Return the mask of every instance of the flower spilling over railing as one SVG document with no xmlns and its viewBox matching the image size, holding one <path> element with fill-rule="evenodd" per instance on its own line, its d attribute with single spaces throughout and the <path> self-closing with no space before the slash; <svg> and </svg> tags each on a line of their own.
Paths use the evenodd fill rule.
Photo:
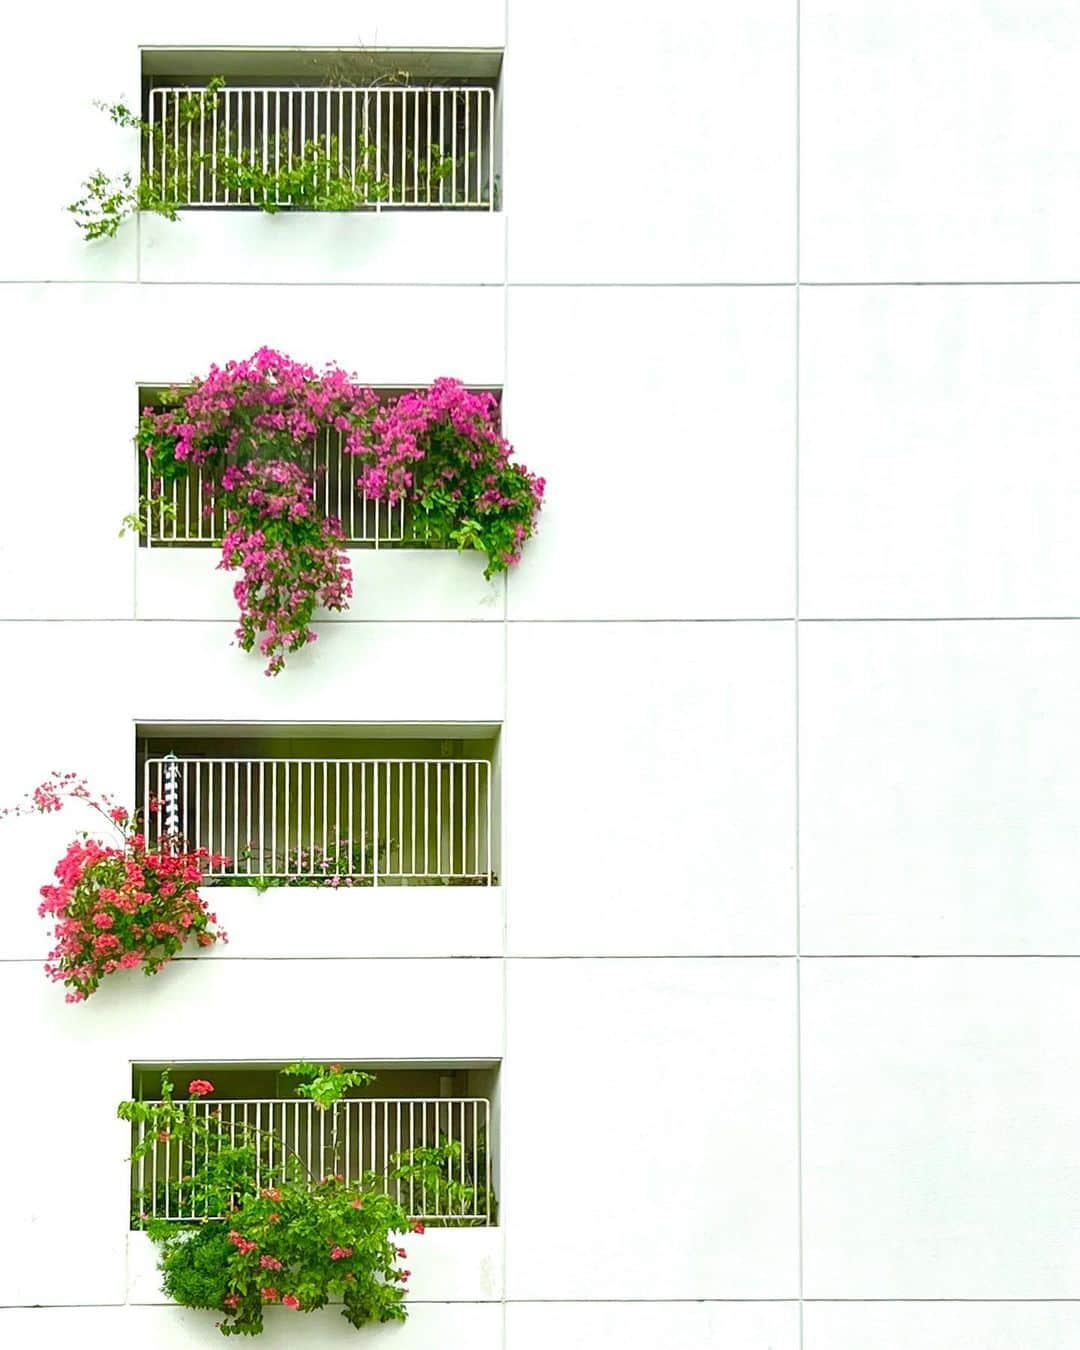
<svg viewBox="0 0 1080 1350">
<path fill-rule="evenodd" d="M 122 103 L 99 105 L 117 126 L 138 131 L 142 146 L 141 173 L 136 183 L 129 172 L 113 178 L 99 170 L 84 181 L 84 195 L 69 207 L 86 239 L 115 236 L 122 221 L 137 210 L 151 211 L 175 222 L 182 207 L 278 210 L 294 208 L 324 211 L 401 209 L 462 209 L 492 211 L 496 204 L 494 89 L 488 86 L 446 85 L 442 86 L 230 87 L 218 76 L 207 85 L 152 88 L 145 120 Z"/>
<path fill-rule="evenodd" d="M 229 860 L 199 847 L 192 849 L 162 837 L 150 846 L 131 813 L 104 794 L 93 794 L 85 781 L 72 774 L 54 774 L 15 807 L 0 811 L 0 816 L 60 811 L 66 799 L 85 803 L 110 823 L 118 841 L 106 844 L 84 832 L 69 847 L 55 869 L 56 885 L 43 885 L 38 915 L 53 919 L 56 946 L 50 951 L 45 969 L 50 978 L 67 986 L 66 1002 L 84 1002 L 115 971 L 142 967 L 146 975 L 157 974 L 191 939 L 203 948 L 228 939 L 198 891 L 207 870 L 225 867 Z"/>
<path fill-rule="evenodd" d="M 301 1080 L 296 1092 L 306 1101 L 212 1101 L 213 1082 L 193 1079 L 187 1101 L 174 1101 L 171 1080 L 164 1073 L 160 1100 L 121 1102 L 117 1113 L 133 1127 L 133 1223 L 162 1246 L 163 1292 L 182 1306 L 220 1310 L 223 1334 L 259 1334 L 269 1303 L 308 1313 L 340 1298 L 343 1316 L 356 1328 L 373 1321 L 405 1320 L 404 1300 L 409 1275 L 401 1234 L 423 1234 L 425 1223 L 478 1224 L 489 1222 L 492 1212 L 490 1165 L 487 1158 L 487 1103 L 476 1099 L 423 1102 L 345 1099 L 346 1093 L 373 1081 L 367 1072 L 299 1063 L 283 1071 Z M 417 1199 L 430 1218 L 416 1214 Z"/>
<path fill-rule="evenodd" d="M 374 392 L 332 365 L 320 373 L 265 347 L 248 360 L 214 367 L 185 391 L 169 390 L 162 407 L 143 409 L 137 442 L 147 461 L 152 499 L 173 491 L 173 484 L 193 473 L 217 488 L 210 510 L 225 508 L 221 566 L 244 574 L 233 590 L 240 608 L 239 645 L 248 652 L 256 647 L 268 660 L 266 674 L 278 674 L 287 656 L 316 639 L 311 623 L 317 604 L 336 611 L 347 607 L 352 583 L 340 520 L 319 509 L 316 485 L 318 444 L 330 431 L 340 436 L 343 453 L 352 457 L 356 481 L 366 501 L 409 505 L 416 540 L 484 552 L 487 578 L 516 564 L 535 529 L 545 482 L 511 459 L 511 448 L 498 429 L 498 406 L 492 394 L 471 392 L 456 380 L 439 379 L 425 391 L 404 393 L 383 406 Z M 139 529 L 153 508 L 153 500 L 131 519 Z"/>
<path fill-rule="evenodd" d="M 479 759 L 414 759 L 216 758 L 169 756 L 147 758 L 143 772 L 143 801 L 164 801 L 164 814 L 147 813 L 150 844 L 184 838 L 195 849 L 208 850 L 219 860 L 206 867 L 206 881 L 259 886 L 309 884 L 334 886 L 411 885 L 489 885 L 494 882 L 490 762 Z"/>
</svg>

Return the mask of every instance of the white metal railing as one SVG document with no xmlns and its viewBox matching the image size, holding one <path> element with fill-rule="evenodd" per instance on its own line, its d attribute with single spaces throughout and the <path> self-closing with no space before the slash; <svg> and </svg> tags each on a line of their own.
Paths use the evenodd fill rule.
<svg viewBox="0 0 1080 1350">
<path fill-rule="evenodd" d="M 350 884 L 492 884 L 492 809 L 489 761 L 477 759 L 420 759 L 212 758 L 166 756 L 146 759 L 142 800 L 149 846 L 181 839 L 189 846 L 224 855 L 229 861 L 206 867 L 208 877 L 249 877 L 253 880 L 305 878 L 344 878 Z"/>
<path fill-rule="evenodd" d="M 312 443 L 311 473 L 315 500 L 323 515 L 340 521 L 346 546 L 373 546 L 405 543 L 409 536 L 406 503 L 402 500 L 394 504 L 369 498 L 358 486 L 356 458 L 345 451 L 343 433 L 327 428 Z M 224 503 L 219 494 L 217 477 L 194 465 L 187 475 L 162 488 L 152 480 L 146 456 L 139 454 L 139 497 L 144 502 L 142 536 L 147 546 L 196 545 L 219 545 L 226 528 Z"/>
<path fill-rule="evenodd" d="M 156 1219 L 187 1220 L 215 1217 L 192 1186 L 191 1176 L 210 1158 L 213 1147 L 250 1145 L 256 1152 L 256 1188 L 274 1187 L 290 1177 L 317 1183 L 325 1177 L 340 1176 L 347 1183 L 358 1183 L 371 1175 L 417 1221 L 484 1225 L 492 1222 L 489 1100 L 481 1098 L 419 1098 L 411 1099 L 346 1099 L 322 1110 L 306 1099 L 193 1100 L 187 1103 L 197 1123 L 214 1125 L 214 1142 L 203 1132 L 192 1138 L 159 1137 L 151 1150 L 132 1164 L 133 1213 Z M 444 1166 L 428 1185 L 421 1177 L 393 1180 L 394 1155 L 449 1144 Z M 148 1128 L 145 1122 L 133 1124 L 133 1150 L 143 1143 Z"/>
<path fill-rule="evenodd" d="M 379 199 L 369 202 L 373 209 L 394 207 L 495 209 L 494 90 L 488 86 L 249 87 L 225 87 L 212 94 L 197 86 L 155 88 L 150 91 L 144 165 L 166 198 L 177 205 L 233 208 L 260 204 L 254 191 L 228 185 L 218 171 L 218 157 L 229 157 L 273 173 L 294 168 L 309 143 L 315 142 L 340 177 L 355 187 L 374 180 L 380 185 Z M 290 206 L 290 196 L 278 194 L 274 204 Z"/>
</svg>

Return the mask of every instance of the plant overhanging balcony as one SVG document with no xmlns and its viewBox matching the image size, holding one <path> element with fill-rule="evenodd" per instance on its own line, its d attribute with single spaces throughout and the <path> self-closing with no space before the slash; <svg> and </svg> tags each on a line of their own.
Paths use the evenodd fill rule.
<svg viewBox="0 0 1080 1350">
<path fill-rule="evenodd" d="M 298 1176 L 313 1187 L 331 1176 L 348 1185 L 374 1182 L 415 1221 L 439 1226 L 487 1226 L 494 1222 L 490 1152 L 490 1102 L 484 1097 L 453 1098 L 373 1098 L 340 1100 L 321 1109 L 314 1101 L 283 1098 L 190 1100 L 182 1105 L 195 1121 L 194 1138 L 171 1134 L 141 1151 L 149 1128 L 144 1120 L 133 1123 L 132 1222 L 137 1227 L 149 1220 L 188 1222 L 224 1217 L 210 1210 L 205 1191 L 193 1184 L 194 1175 L 226 1147 L 247 1146 L 253 1148 L 254 1190 L 273 1187 Z M 214 1129 L 208 1144 L 208 1125 Z"/>
<path fill-rule="evenodd" d="M 494 883 L 491 764 L 485 759 L 371 758 L 290 758 L 179 756 L 151 756 L 144 761 L 142 789 L 148 843 L 154 848 L 175 841 L 228 859 L 208 865 L 206 884 L 267 886 L 304 884 L 337 886 L 424 885 L 488 886 Z"/>
</svg>

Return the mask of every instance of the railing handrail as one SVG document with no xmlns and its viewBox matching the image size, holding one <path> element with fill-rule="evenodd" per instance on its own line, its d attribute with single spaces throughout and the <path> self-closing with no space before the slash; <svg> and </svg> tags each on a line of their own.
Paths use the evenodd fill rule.
<svg viewBox="0 0 1080 1350">
<path fill-rule="evenodd" d="M 341 758 L 293 756 L 274 757 L 270 756 L 252 757 L 232 756 L 171 755 L 146 757 L 145 764 L 222 763 L 285 763 L 361 765 L 374 764 L 461 764 L 490 766 L 491 761 L 483 757 L 471 758 L 449 757 L 375 757 Z"/>
<path fill-rule="evenodd" d="M 294 1105 L 321 1110 L 327 1110 L 309 1098 L 291 1097 L 252 1098 L 226 1098 L 216 1096 L 170 1099 L 175 1106 L 181 1106 L 189 1102 L 205 1108 L 226 1105 Z M 490 1105 L 490 1099 L 485 1097 L 458 1096 L 450 1097 L 344 1097 L 328 1106 L 350 1103 L 385 1104 L 443 1104 Z M 163 1105 L 166 1099 L 156 1098 L 139 1098 L 145 1105 Z"/>
<path fill-rule="evenodd" d="M 494 85 L 489 83 L 471 84 L 437 85 L 408 81 L 396 84 L 363 83 L 267 85 L 240 85 L 229 83 L 222 85 L 217 92 L 250 93 L 349 92 L 353 91 L 392 92 L 419 91 L 435 93 L 477 93 L 494 94 Z M 184 85 L 176 86 L 152 85 L 150 95 L 169 93 L 194 94 L 207 94 L 206 85 Z"/>
</svg>

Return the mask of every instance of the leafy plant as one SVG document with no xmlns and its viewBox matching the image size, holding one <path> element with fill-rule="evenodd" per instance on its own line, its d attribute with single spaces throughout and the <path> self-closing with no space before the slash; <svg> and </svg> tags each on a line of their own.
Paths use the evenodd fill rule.
<svg viewBox="0 0 1080 1350">
<path fill-rule="evenodd" d="M 487 1158 L 486 1141 L 481 1133 L 475 1151 L 465 1149 L 461 1141 L 440 1136 L 438 1144 L 411 1148 L 394 1155 L 389 1176 L 399 1187 L 399 1196 L 407 1186 L 409 1195 L 421 1197 L 427 1226 L 484 1226 L 490 1222 L 489 1213 L 493 1213 L 493 1198 L 486 1180 Z"/>
<path fill-rule="evenodd" d="M 213 1084 L 201 1079 L 191 1081 L 188 1101 L 176 1103 L 168 1074 L 163 1074 L 160 1102 L 122 1101 L 117 1115 L 142 1129 L 131 1159 L 136 1163 L 154 1153 L 163 1139 L 186 1145 L 191 1174 L 183 1179 L 185 1206 L 209 1216 L 202 1223 L 183 1225 L 148 1218 L 141 1224 L 160 1248 L 164 1292 L 181 1306 L 221 1311 L 223 1319 L 217 1324 L 224 1335 L 258 1335 L 263 1329 L 264 1307 L 275 1303 L 297 1312 L 312 1312 L 337 1297 L 343 1301 L 342 1315 L 354 1326 L 405 1319 L 404 1295 L 410 1273 L 398 1264 L 405 1254 L 395 1237 L 409 1226 L 405 1212 L 370 1175 L 362 1184 L 347 1184 L 338 1175 L 314 1179 L 279 1134 L 231 1119 L 226 1126 L 219 1113 L 197 1108 L 194 1100 L 213 1093 Z M 365 1085 L 371 1074 L 299 1062 L 285 1071 L 302 1079 L 298 1090 L 326 1109 L 351 1087 Z M 279 1175 L 266 1185 L 268 1155 L 274 1157 Z"/>
<path fill-rule="evenodd" d="M 337 134 L 295 146 L 288 130 L 255 147 L 235 145 L 230 137 L 222 92 L 227 81 L 217 75 L 202 89 L 180 96 L 164 121 L 148 122 L 122 103 L 95 103 L 116 126 L 139 133 L 143 168 L 136 182 L 129 171 L 113 177 L 97 169 L 83 182 L 83 194 L 67 208 L 87 240 L 115 236 L 122 222 L 137 211 L 148 211 L 177 222 L 180 207 L 203 200 L 203 185 L 210 181 L 228 204 L 256 207 L 271 214 L 285 208 L 344 212 L 388 201 L 390 184 L 379 169 L 377 147 L 359 137 L 346 145 Z M 405 148 L 400 191 L 420 202 L 434 202 L 438 185 L 453 175 L 460 161 L 433 143 L 422 157 Z"/>
<path fill-rule="evenodd" d="M 321 1066 L 306 1062 L 296 1062 L 281 1070 L 286 1076 L 297 1077 L 302 1081 L 296 1087 L 297 1095 L 307 1098 L 320 1110 L 324 1110 L 329 1106 L 343 1099 L 348 1089 L 352 1087 L 363 1087 L 374 1081 L 374 1074 L 359 1070 L 344 1070 L 341 1065 Z"/>
</svg>

